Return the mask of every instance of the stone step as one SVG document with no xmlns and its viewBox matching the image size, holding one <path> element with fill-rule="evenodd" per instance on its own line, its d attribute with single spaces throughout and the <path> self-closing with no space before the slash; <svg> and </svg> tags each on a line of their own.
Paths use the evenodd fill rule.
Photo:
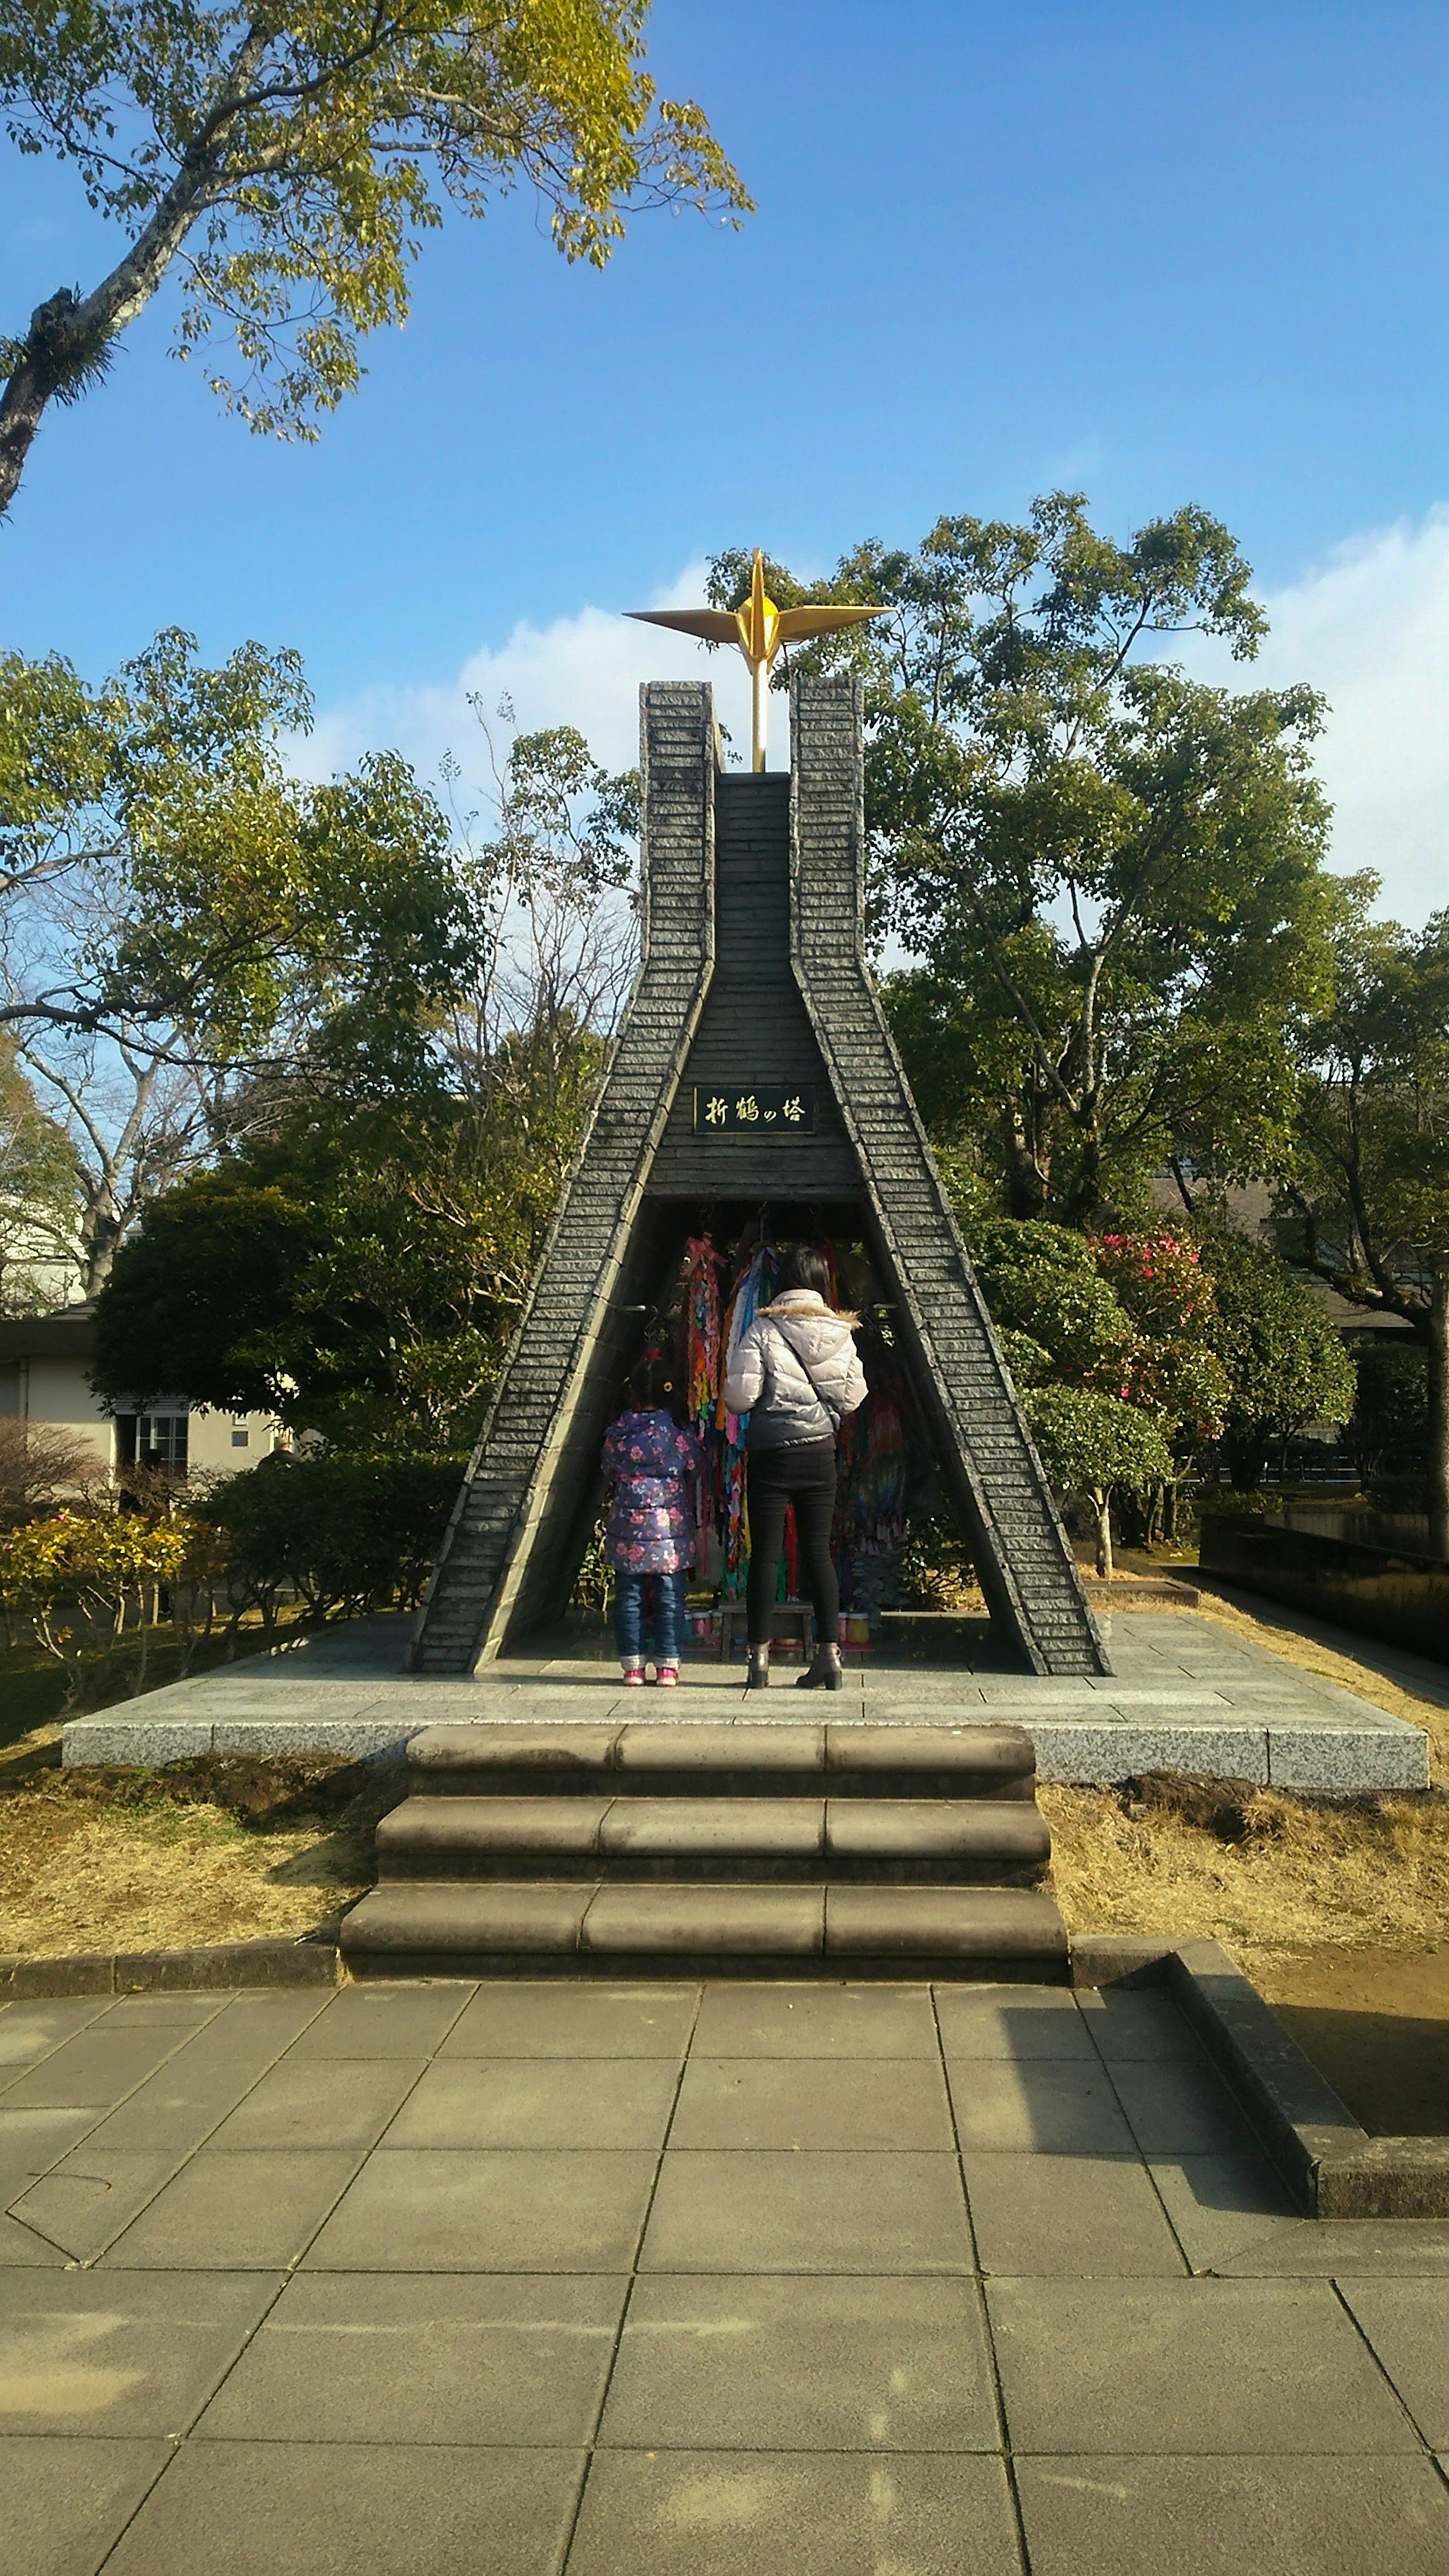
<svg viewBox="0 0 1449 2576">
<path fill-rule="evenodd" d="M 408 1766 L 413 1790 L 465 1796 L 539 1794 L 566 1783 L 570 1791 L 645 1791 L 654 1796 L 710 1794 L 735 1797 L 850 1796 L 1032 1801 L 1036 1759 L 1030 1735 L 1019 1724 L 868 1724 L 853 1722 L 586 1721 L 537 1723 L 490 1720 L 424 1728 L 409 1741 Z"/>
<path fill-rule="evenodd" d="M 775 1880 L 1030 1885 L 1042 1876 L 1051 1852 L 1048 1827 L 1033 1803 L 965 1799 L 642 1796 L 414 1796 L 380 1820 L 376 1840 L 380 1879 L 515 1878 L 528 1869 L 545 1876 L 648 1880 L 754 1877 Z"/>
<path fill-rule="evenodd" d="M 531 1880 L 515 1882 L 395 1882 L 368 1893 L 343 1921 L 340 1943 L 354 1977 L 653 1972 L 664 1966 L 707 1974 L 816 1973 L 823 1964 L 859 1973 L 914 1973 L 1061 1980 L 1067 1973 L 1067 1933 L 1054 1899 L 1044 1891 L 907 1885 L 644 1884 Z"/>
</svg>

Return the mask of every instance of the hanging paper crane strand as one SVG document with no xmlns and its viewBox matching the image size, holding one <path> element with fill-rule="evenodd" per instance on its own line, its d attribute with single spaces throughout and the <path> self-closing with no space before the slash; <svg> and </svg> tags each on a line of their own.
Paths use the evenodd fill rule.
<svg viewBox="0 0 1449 2576">
<path fill-rule="evenodd" d="M 766 710 L 769 671 L 780 645 L 840 630 L 888 613 L 886 607 L 857 605 L 831 606 L 822 604 L 780 609 L 765 591 L 763 550 L 755 548 L 749 597 L 733 612 L 708 609 L 626 613 L 633 619 L 691 635 L 709 643 L 737 644 L 751 670 L 753 713 L 753 770 L 765 768 Z"/>
</svg>

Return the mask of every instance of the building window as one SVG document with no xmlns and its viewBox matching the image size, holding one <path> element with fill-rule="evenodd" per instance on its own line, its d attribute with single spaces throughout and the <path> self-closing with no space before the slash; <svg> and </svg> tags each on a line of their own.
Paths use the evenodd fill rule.
<svg viewBox="0 0 1449 2576">
<path fill-rule="evenodd" d="M 136 1422 L 135 1464 L 157 1468 L 177 1477 L 185 1477 L 188 1465 L 188 1417 L 184 1414 L 167 1415 L 139 1415 Z"/>
<path fill-rule="evenodd" d="M 232 1428 L 231 1437 L 231 1444 L 234 1449 L 246 1449 L 249 1445 L 249 1431 L 247 1427 L 239 1426 Z"/>
</svg>

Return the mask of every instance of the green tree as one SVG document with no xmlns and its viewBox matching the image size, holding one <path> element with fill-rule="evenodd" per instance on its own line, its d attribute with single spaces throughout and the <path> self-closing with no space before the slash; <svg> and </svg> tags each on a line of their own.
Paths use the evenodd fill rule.
<svg viewBox="0 0 1449 2576">
<path fill-rule="evenodd" d="M 644 67 L 646 0 L 401 0 L 379 8 L 322 0 L 258 16 L 244 8 L 133 0 L 0 0 L 0 103 L 21 153 L 52 155 L 76 167 L 90 205 L 131 236 L 122 258 L 84 295 L 65 286 L 38 307 L 24 332 L 0 344 L 0 514 L 10 505 L 47 405 L 75 400 L 107 370 L 118 337 L 175 270 L 183 282 L 178 352 L 201 351 L 215 392 L 256 430 L 306 437 L 358 382 L 360 338 L 408 315 L 410 265 L 448 200 L 472 216 L 521 183 L 550 208 L 553 241 L 566 258 L 605 264 L 631 210 L 658 203 L 720 209 L 735 222 L 752 203 L 694 103 L 660 100 Z M 211 356 L 218 335 L 235 344 L 230 370 Z"/>
<path fill-rule="evenodd" d="M 238 1087 L 258 1069 L 307 1065 L 318 1082 L 391 1094 L 429 1080 L 438 1024 L 475 974 L 477 933 L 441 807 L 394 754 L 372 756 L 351 776 L 312 786 L 287 776 L 277 733 L 307 726 L 311 707 L 296 657 L 246 645 L 214 670 L 199 664 L 191 638 L 173 630 L 97 688 L 61 659 L 0 658 L 0 1020 L 15 1069 L 46 1095 L 72 1161 L 70 1206 L 50 1211 L 49 1231 L 84 1294 L 95 1293 L 143 1204 L 211 1156 Z"/>
<path fill-rule="evenodd" d="M 232 1140 L 216 1166 L 155 1201 L 119 1258 L 99 1315 L 97 1384 L 117 1404 L 178 1386 L 195 1401 L 231 1410 L 261 1409 L 358 1452 L 389 1444 L 440 1450 L 469 1437 L 519 1314 L 594 1092 L 636 943 L 629 885 L 638 783 L 599 771 L 576 732 L 563 729 L 515 739 L 498 773 L 494 836 L 469 838 L 453 860 L 465 918 L 465 970 L 435 1023 L 424 1069 L 393 1085 L 368 1053 L 364 1015 L 329 1021 L 332 1048 L 254 1082 L 231 1101 Z"/>
<path fill-rule="evenodd" d="M 449 1000 L 468 952 L 446 816 L 395 754 L 371 755 L 354 774 L 318 787 L 288 777 L 277 735 L 309 728 L 312 711 L 298 656 L 248 643 L 214 670 L 198 663 L 193 637 L 169 629 L 114 677 L 91 688 L 63 658 L 0 657 L 0 895 L 13 967 L 0 1018 L 9 1027 L 162 1032 L 162 1053 L 180 1039 L 213 1055 L 263 1049 L 330 1014 L 362 1015 L 408 1058 L 420 1010 Z"/>
<path fill-rule="evenodd" d="M 1217 1315 L 1211 1339 L 1229 1381 L 1223 1435 L 1233 1488 L 1249 1492 L 1261 1483 L 1274 1443 L 1282 1444 L 1315 1418 L 1346 1425 L 1355 1410 L 1355 1369 L 1338 1332 L 1313 1293 L 1276 1253 L 1226 1229 L 1201 1237 L 1202 1261 L 1212 1280 Z"/>
<path fill-rule="evenodd" d="M 1368 1489 L 1386 1478 L 1422 1480 L 1425 1468 L 1428 1412 L 1426 1352 L 1406 1334 L 1364 1335 L 1355 1354 L 1356 1400 L 1348 1434 L 1361 1483 Z"/>
<path fill-rule="evenodd" d="M 446 1448 L 470 1436 L 525 1296 L 592 1086 L 580 1076 L 571 1120 L 559 1114 L 542 1135 L 510 1122 L 506 1101 L 491 1123 L 447 1092 L 351 1113 L 324 1100 L 296 1100 L 284 1120 L 149 1205 L 119 1253 L 99 1308 L 95 1385 L 116 1405 L 144 1402 L 171 1387 L 212 1408 L 263 1411 L 348 1448 Z"/>
<path fill-rule="evenodd" d="M 1304 1079 L 1294 1161 L 1277 1200 L 1284 1244 L 1295 1264 L 1320 1276 L 1363 1312 L 1396 1315 L 1407 1323 L 1425 1354 L 1427 1385 L 1426 1448 L 1430 1507 L 1443 1545 L 1449 1550 L 1449 912 L 1439 913 L 1417 935 L 1369 916 L 1378 881 L 1368 876 L 1344 881 L 1336 930 L 1334 997 L 1303 1033 Z"/>
<path fill-rule="evenodd" d="M 1038 1220 L 968 1220 L 969 1238 L 979 1278 L 1031 1427 L 1052 1481 L 1080 1495 L 1092 1515 L 1098 1573 L 1112 1572 L 1112 1505 L 1117 1493 L 1171 1487 L 1175 1472 L 1173 1446 L 1192 1448 L 1216 1433 L 1227 1381 L 1205 1338 L 1215 1311 L 1212 1291 L 1191 1248 L 1172 1233 L 1099 1239 Z"/>
<path fill-rule="evenodd" d="M 1032 1432 L 1050 1479 L 1058 1486 L 1078 1493 L 1090 1507 L 1095 1535 L 1095 1572 L 1109 1581 L 1113 1573 L 1112 1504 L 1118 1492 L 1138 1493 L 1169 1481 L 1174 1464 L 1159 1426 L 1129 1404 L 1094 1389 L 1052 1384 L 1025 1390 L 1023 1400 Z"/>
<path fill-rule="evenodd" d="M 1310 690 L 1235 692 L 1194 681 L 1154 656 L 1183 632 L 1219 637 L 1246 659 L 1266 629 L 1243 558 L 1225 528 L 1195 507 L 1151 523 L 1120 547 L 1090 527 L 1080 495 L 1039 500 L 1026 527 L 945 517 L 914 553 L 870 541 L 842 559 L 829 595 L 885 605 L 891 614 L 806 651 L 821 663 L 857 659 L 868 681 L 867 816 L 875 874 L 874 918 L 921 962 L 887 994 L 908 1064 L 945 1121 L 975 1132 L 1015 1215 L 1090 1224 L 1103 1208 L 1142 1201 L 1146 1179 L 1176 1150 L 1232 1177 L 1282 1161 L 1295 1097 L 1292 1030 L 1322 982 L 1326 900 L 1319 867 L 1327 810 L 1309 763 L 1320 707 Z"/>
<path fill-rule="evenodd" d="M 76 1154 L 64 1130 L 45 1114 L 19 1065 L 13 1040 L 0 1042 L 0 1316 L 39 1312 L 59 1301 L 46 1288 L 65 1275 L 81 1196 Z"/>
<path fill-rule="evenodd" d="M 352 1447 L 397 1440 L 416 1446 L 444 1445 L 451 1415 L 487 1378 L 503 1322 L 487 1293 L 489 1244 L 482 1226 L 467 1233 L 427 1203 L 444 1106 L 432 1101 L 414 1110 L 335 1117 L 324 1104 L 295 1113 L 281 1134 L 255 1140 L 149 1205 L 115 1262 L 99 1311 L 94 1383 L 116 1405 L 145 1404 L 170 1387 L 211 1408 L 263 1411 Z M 427 1357 L 447 1352 L 443 1390 L 428 1382 Z M 457 1365 L 464 1349 L 472 1358 L 470 1374 Z"/>
<path fill-rule="evenodd" d="M 219 1479 L 191 1503 L 192 1523 L 214 1535 L 235 1620 L 243 1607 L 256 1605 L 270 1629 L 284 1590 L 304 1601 L 310 1620 L 362 1615 L 379 1606 L 417 1606 L 457 1495 L 463 1457 L 403 1455 L 359 1456 L 322 1453 L 294 1456 L 275 1453 L 246 1474 Z"/>
</svg>

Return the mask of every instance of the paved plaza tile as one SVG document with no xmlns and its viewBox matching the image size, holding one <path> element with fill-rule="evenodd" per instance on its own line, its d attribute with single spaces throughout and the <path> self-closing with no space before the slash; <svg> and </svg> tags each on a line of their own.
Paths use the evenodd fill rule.
<svg viewBox="0 0 1449 2576">
<path fill-rule="evenodd" d="M 412 2060 L 430 2056 L 454 2024 L 472 1992 L 470 1985 L 451 1982 L 410 1986 L 353 1986 L 343 1989 L 297 2040 L 294 2051 L 295 2059 L 392 2058 Z"/>
<path fill-rule="evenodd" d="M 1439 2453 L 1449 2450 L 1449 2285 L 1443 2281 L 1382 2278 L 1355 2278 L 1347 2282 L 1341 2294 L 1426 2442 Z"/>
<path fill-rule="evenodd" d="M 1137 2159 L 967 2152 L 964 2161 L 967 2190 L 982 2272 L 1015 2276 L 1182 2276 L 1183 2255 L 1150 2176 Z"/>
<path fill-rule="evenodd" d="M 600 2440 L 624 2448 L 691 2450 L 707 2425 L 715 2448 L 832 2450 L 844 2453 L 997 2450 L 998 2438 L 992 2367 L 978 2287 L 963 2279 L 717 2277 L 659 2276 L 637 2281 L 610 2384 Z"/>
<path fill-rule="evenodd" d="M 1022 2452 L 1059 2448 L 1065 2424 L 1082 2451 L 1161 2454 L 1411 2452 L 1420 2447 L 1398 2401 L 1327 2281 L 1081 2281 L 987 2280 L 986 2289 L 1010 2440 Z"/>
<path fill-rule="evenodd" d="M 632 2267 L 655 2175 L 658 2157 L 649 2152 L 528 2150 L 378 2149 L 361 2173 L 307 2255 L 308 2267 L 348 2270 L 620 2271 Z"/>
<path fill-rule="evenodd" d="M 49 2056 L 68 2039 L 94 2022 L 107 2008 L 105 1997 L 87 1998 L 61 1998 L 35 2003 L 9 2004 L 0 2010 L 0 2093 L 30 2066 Z"/>
<path fill-rule="evenodd" d="M 689 2043 L 700 1999 L 697 1986 L 613 1986 L 606 1983 L 510 1979 L 479 1988 L 459 2015 L 441 2045 L 440 2056 L 602 2058 L 608 2060 L 662 2057 L 678 2066 Z"/>
<path fill-rule="evenodd" d="M 705 2057 L 921 2057 L 934 2060 L 940 2051 L 928 1989 L 923 1986 L 720 1982 L 705 1989 L 692 2050 Z"/>
<path fill-rule="evenodd" d="M 947 2060 L 953 2106 L 962 2147 L 969 2150 L 1097 2157 L 1134 2154 L 1134 2139 L 1110 2076 L 1099 2063 L 1085 2064 L 1072 2060 L 952 2059 Z"/>
<path fill-rule="evenodd" d="M 1075 2454 L 1017 2460 L 1016 2477 L 1033 2576 L 1442 2576 L 1449 2563 L 1449 2491 L 1429 2460 L 1302 2457 L 1104 2457 Z"/>
<path fill-rule="evenodd" d="M 196 2273 L 169 2275 L 71 2270 L 54 2279 L 17 2271 L 0 2276 L 0 2433 L 172 2438 L 184 2433 L 278 2294 L 281 2275 Z"/>
<path fill-rule="evenodd" d="M 1020 2561 L 1005 2475 L 996 2457 L 907 2455 L 860 2457 L 837 2453 L 600 2451 L 594 2455 L 569 2563 L 569 2576 L 748 2576 L 881 2576 L 885 2570 L 933 2576 L 1019 2576 Z"/>
<path fill-rule="evenodd" d="M 815 2273 L 951 2273 L 973 2268 L 969 2226 L 957 2159 L 948 2154 L 865 2153 L 848 2150 L 715 2153 L 671 2150 L 664 2160 L 640 2264 L 645 2271 L 719 2271 L 725 2269 Z"/>
<path fill-rule="evenodd" d="M 1011 2063 L 1038 2059 L 1097 2064 L 1091 2032 L 1071 1988 L 1051 1985 L 1011 1987 L 988 1984 L 939 1988 L 936 2003 L 941 2042 L 948 2058 L 1001 2060 Z"/>
<path fill-rule="evenodd" d="M 211 2134 L 210 2143 L 217 2150 L 367 2149 L 384 2133 L 426 2069 L 427 2059 L 293 2059 L 272 2068 L 254 2084 Z"/>
<path fill-rule="evenodd" d="M 354 2571 L 375 2571 L 380 2576 L 555 2576 L 572 2521 L 583 2463 L 578 2452 L 414 2444 L 317 2444 L 295 2439 L 289 2443 L 193 2442 L 174 2458 L 106 2563 L 106 2576 L 285 2576 L 354 2576 Z"/>
<path fill-rule="evenodd" d="M 435 2063 L 423 2075 L 389 2129 L 388 2147 L 606 2149 L 661 2149 L 674 2106 L 679 2077 L 673 2059 L 496 2059 L 459 2058 Z"/>
<path fill-rule="evenodd" d="M 669 2138 L 672 2149 L 838 2149 L 951 2152 L 954 2145 L 950 2108 L 939 2062 L 911 2059 L 706 2058 L 694 2051 L 686 2072 Z"/>
<path fill-rule="evenodd" d="M 153 2072 L 190 2036 L 185 2026 L 129 2026 L 109 2032 L 102 2027 L 82 2030 L 5 2085 L 0 2101 L 4 2108 L 51 2107 L 112 2108 Z"/>
<path fill-rule="evenodd" d="M 562 1980 L 357 1987 L 342 1992 L 99 1999 L 0 2009 L 0 2570 L 30 2576 L 624 2576 L 1324 2576 L 1446 2576 L 1449 2551 L 1449 2222 L 1314 2222 L 1297 2212 L 1166 1994 L 963 1984 Z"/>
<path fill-rule="evenodd" d="M 118 2239 L 105 2258 L 127 2268 L 201 2269 L 273 2268 L 294 2262 L 342 2194 L 361 2160 L 358 2150 L 238 2151 L 208 2148 L 195 2156 Z"/>
<path fill-rule="evenodd" d="M 160 2440 L 82 2439 L 20 2436 L 0 2439 L 0 2537 L 9 2576 L 90 2576 L 175 2454 Z"/>
<path fill-rule="evenodd" d="M 628 2275 L 303 2275 L 292 2277 L 196 2429 L 201 2439 L 264 2441 L 364 2442 L 582 2447 L 597 2422 L 629 2284 Z"/>
</svg>

